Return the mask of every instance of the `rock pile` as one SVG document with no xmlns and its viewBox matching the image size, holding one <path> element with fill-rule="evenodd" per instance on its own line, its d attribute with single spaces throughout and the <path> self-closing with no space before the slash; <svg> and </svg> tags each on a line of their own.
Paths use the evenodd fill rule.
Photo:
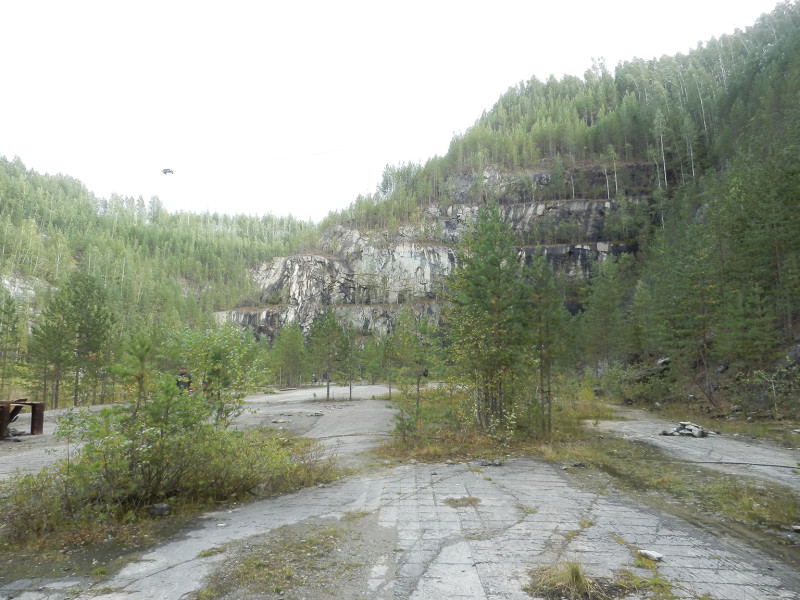
<svg viewBox="0 0 800 600">
<path fill-rule="evenodd" d="M 708 436 L 709 432 L 699 425 L 689 422 L 679 422 L 678 426 L 670 430 L 663 430 L 660 435 L 675 436 L 691 436 L 696 438 L 700 438 Z"/>
</svg>

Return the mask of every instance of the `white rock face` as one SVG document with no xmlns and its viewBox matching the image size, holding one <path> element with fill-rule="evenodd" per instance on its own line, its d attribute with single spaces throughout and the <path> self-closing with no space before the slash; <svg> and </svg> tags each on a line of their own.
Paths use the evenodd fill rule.
<svg viewBox="0 0 800 600">
<path fill-rule="evenodd" d="M 377 239 L 367 237 L 357 230 L 338 226 L 321 240 L 322 253 L 304 254 L 277 258 L 260 266 L 252 276 L 261 291 L 261 299 L 266 308 L 259 310 L 241 310 L 228 314 L 226 318 L 267 332 L 273 326 L 295 321 L 306 331 L 315 318 L 330 306 L 342 321 L 364 331 L 388 332 L 394 314 L 408 302 L 414 302 L 413 310 L 419 316 L 438 317 L 442 283 L 455 263 L 455 251 L 450 245 L 420 242 L 420 231 L 404 227 L 391 239 L 383 234 Z"/>
<path fill-rule="evenodd" d="M 378 231 L 362 232 L 356 228 L 338 225 L 325 233 L 316 252 L 276 258 L 254 270 L 253 278 L 261 293 L 262 308 L 237 310 L 219 316 L 272 337 L 285 323 L 295 321 L 306 331 L 317 317 L 330 307 L 341 320 L 364 332 L 389 332 L 394 315 L 405 305 L 409 305 L 417 317 L 425 316 L 438 320 L 442 305 L 444 281 L 455 265 L 457 244 L 464 231 L 477 216 L 481 206 L 467 203 L 455 203 L 444 206 L 431 205 L 425 209 L 426 222 L 420 226 L 403 225 L 393 232 Z M 527 247 L 526 254 L 542 250 L 556 271 L 570 277 L 586 277 L 592 262 L 619 252 L 623 247 L 600 240 L 604 216 L 611 207 L 611 203 L 597 200 L 566 200 L 507 204 L 502 207 L 505 219 L 519 232 L 528 233 L 545 222 L 571 221 L 582 231 L 581 243 L 552 245 L 539 250 Z"/>
<path fill-rule="evenodd" d="M 330 253 L 277 258 L 261 267 L 254 275 L 257 285 L 263 290 L 262 298 L 269 302 L 281 302 L 299 306 L 309 301 L 326 305 L 359 304 L 397 304 L 416 297 L 435 297 L 440 290 L 441 282 L 449 273 L 455 262 L 455 252 L 453 248 L 443 245 L 419 243 L 401 234 L 396 242 L 376 244 L 356 230 L 341 228 L 322 240 L 323 248 Z"/>
</svg>

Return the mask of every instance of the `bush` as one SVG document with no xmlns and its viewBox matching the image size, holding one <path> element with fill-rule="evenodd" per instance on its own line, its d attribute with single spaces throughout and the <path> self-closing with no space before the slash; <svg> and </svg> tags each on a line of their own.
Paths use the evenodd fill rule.
<svg viewBox="0 0 800 600">
<path fill-rule="evenodd" d="M 86 410 L 69 412 L 58 422 L 57 435 L 70 443 L 81 442 L 80 450 L 57 462 L 54 467 L 4 483 L 0 489 L 4 507 L 0 515 L 0 536 L 18 542 L 81 525 L 126 523 L 137 518 L 138 511 L 155 502 L 175 499 L 193 502 L 219 501 L 235 497 L 257 488 L 266 493 L 284 492 L 332 478 L 332 461 L 324 458 L 316 443 L 280 437 L 273 430 L 261 429 L 242 431 L 227 428 L 215 415 L 218 406 L 208 403 L 201 394 L 176 394 L 173 385 L 163 388 L 159 398 L 141 406 L 114 407 L 95 413 Z"/>
<path fill-rule="evenodd" d="M 734 400 L 747 412 L 751 412 L 777 419 L 784 418 L 800 418 L 800 368 L 794 366 L 780 368 L 772 372 L 761 370 L 754 371 L 747 375 L 740 374 L 737 376 L 738 384 L 734 391 Z"/>
</svg>

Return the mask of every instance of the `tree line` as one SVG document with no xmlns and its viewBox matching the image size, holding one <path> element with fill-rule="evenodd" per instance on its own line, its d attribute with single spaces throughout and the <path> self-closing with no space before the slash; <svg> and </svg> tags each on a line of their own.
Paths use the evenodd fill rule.
<svg viewBox="0 0 800 600">
<path fill-rule="evenodd" d="M 424 224 L 427 205 L 456 203 L 454 178 L 468 172 L 476 177 L 467 199 L 487 207 L 462 245 L 457 273 L 448 286 L 453 311 L 441 324 L 395 323 L 403 342 L 363 336 L 340 325 L 323 361 L 314 349 L 327 317 L 305 334 L 289 323 L 269 349 L 252 340 L 253 385 L 291 385 L 324 372 L 341 380 L 372 379 L 416 381 L 421 371 L 475 376 L 476 419 L 488 426 L 514 413 L 515 389 L 534 390 L 544 429 L 557 368 L 602 370 L 615 362 L 636 363 L 667 355 L 695 380 L 696 387 L 712 403 L 716 401 L 715 368 L 728 363 L 748 374 L 774 362 L 796 335 L 800 296 L 800 193 L 797 162 L 800 138 L 796 92 L 800 87 L 800 16 L 797 2 L 785 2 L 747 29 L 703 43 L 686 55 L 620 63 L 612 73 L 599 61 L 581 77 L 525 81 L 507 91 L 467 132 L 454 138 L 446 155 L 419 165 L 386 166 L 374 193 L 358 197 L 347 210 L 331 214 L 319 225 L 288 218 L 167 213 L 158 199 L 96 198 L 70 176 L 41 176 L 16 160 L 0 159 L 0 270 L 7 281 L 0 306 L 0 392 L 14 394 L 24 381 L 34 393 L 54 403 L 106 400 L 125 378 L 109 366 L 125 363 L 129 348 L 151 345 L 161 353 L 159 368 L 169 374 L 188 356 L 168 340 L 184 327 L 215 340 L 219 330 L 213 312 L 260 303 L 248 270 L 272 257 L 312 248 L 324 228 L 338 223 L 390 231 L 404 223 Z M 480 186 L 482 171 L 490 166 L 508 173 L 516 199 L 553 201 L 579 197 L 610 201 L 602 239 L 625 241 L 630 253 L 595 264 L 588 282 L 547 273 L 536 246 L 574 237 L 574 233 L 554 232 L 545 220 L 523 239 L 505 230 L 494 211 L 507 193 Z M 198 363 L 202 378 L 229 359 L 220 349 Z M 431 368 L 407 357 L 422 351 L 417 343 L 438 357 Z M 489 296 L 470 296 L 467 291 L 497 286 Z M 399 363 L 396 348 L 413 348 Z M 569 317 L 555 306 L 578 306 Z M 517 260 L 526 246 L 527 264 Z"/>
</svg>

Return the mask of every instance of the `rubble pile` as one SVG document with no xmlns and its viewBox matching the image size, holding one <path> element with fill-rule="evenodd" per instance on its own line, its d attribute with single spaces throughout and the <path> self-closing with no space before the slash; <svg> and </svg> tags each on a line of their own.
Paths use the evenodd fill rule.
<svg viewBox="0 0 800 600">
<path fill-rule="evenodd" d="M 697 438 L 708 437 L 709 432 L 701 426 L 690 422 L 679 422 L 678 426 L 670 430 L 665 429 L 661 433 L 661 435 L 672 436 L 691 436 Z"/>
</svg>

